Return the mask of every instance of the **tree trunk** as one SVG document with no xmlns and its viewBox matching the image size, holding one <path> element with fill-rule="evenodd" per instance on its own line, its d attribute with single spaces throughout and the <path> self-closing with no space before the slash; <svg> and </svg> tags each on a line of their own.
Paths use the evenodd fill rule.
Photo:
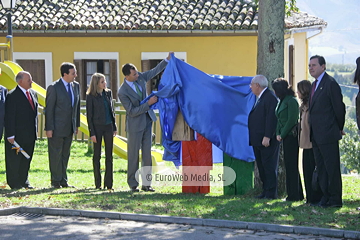
<svg viewBox="0 0 360 240">
<path fill-rule="evenodd" d="M 265 75 L 270 82 L 275 79 L 276 78 L 284 76 L 284 30 L 285 8 L 285 0 L 259 0 L 258 23 L 259 21 L 258 32 L 258 41 L 257 64 L 257 74 Z M 282 151 L 282 146 L 280 149 L 279 171 L 278 178 L 278 193 L 281 197 L 285 192 L 285 170 Z M 255 173 L 255 187 L 261 186 L 261 182 L 258 175 L 258 171 L 256 166 Z M 269 88 L 271 85 L 269 82 Z"/>
</svg>

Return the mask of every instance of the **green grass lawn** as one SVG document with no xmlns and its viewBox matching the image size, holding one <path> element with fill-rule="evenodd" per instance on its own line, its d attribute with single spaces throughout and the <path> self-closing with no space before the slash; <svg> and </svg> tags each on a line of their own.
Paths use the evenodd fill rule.
<svg viewBox="0 0 360 240">
<path fill-rule="evenodd" d="M 79 209 L 124 212 L 201 218 L 233 220 L 291 225 L 296 225 L 360 231 L 360 211 L 356 209 L 360 206 L 360 176 L 343 176 L 343 194 L 344 206 L 340 209 L 324 209 L 306 205 L 302 202 L 285 202 L 280 199 L 274 200 L 259 200 L 254 198 L 254 192 L 241 196 L 223 196 L 222 187 L 213 187 L 210 194 L 183 194 L 180 186 L 157 187 L 155 193 L 129 193 L 126 181 L 126 161 L 114 155 L 114 193 L 103 190 L 95 190 L 93 176 L 91 154 L 87 153 L 87 143 L 74 142 L 69 163 L 68 174 L 69 184 L 78 187 L 74 189 L 67 188 L 57 189 L 50 188 L 50 175 L 47 154 L 47 141 L 39 140 L 36 145 L 35 151 L 29 174 L 30 183 L 36 188 L 31 190 L 24 189 L 15 191 L 11 190 L 6 184 L 3 142 L 0 146 L 0 202 L 0 208 L 19 206 Z"/>
</svg>

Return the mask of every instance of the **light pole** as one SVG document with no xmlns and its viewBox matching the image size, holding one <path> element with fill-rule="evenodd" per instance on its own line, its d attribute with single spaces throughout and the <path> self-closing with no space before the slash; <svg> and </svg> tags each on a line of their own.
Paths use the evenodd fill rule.
<svg viewBox="0 0 360 240">
<path fill-rule="evenodd" d="M 8 30 L 8 35 L 6 36 L 7 40 L 7 42 L 9 45 L 8 56 L 8 60 L 11 61 L 12 61 L 13 57 L 13 46 L 12 25 L 12 21 L 11 16 L 12 18 L 11 10 L 16 7 L 15 6 L 16 0 L 1 0 L 2 5 L 4 9 L 8 10 L 7 16 Z"/>
</svg>

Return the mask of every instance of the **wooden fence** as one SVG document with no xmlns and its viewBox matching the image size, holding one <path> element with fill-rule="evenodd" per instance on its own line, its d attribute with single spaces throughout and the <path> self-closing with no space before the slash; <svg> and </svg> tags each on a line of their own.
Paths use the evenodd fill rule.
<svg viewBox="0 0 360 240">
<path fill-rule="evenodd" d="M 117 134 L 121 136 L 122 137 L 126 138 L 125 125 L 126 112 L 123 108 L 120 102 L 116 102 L 114 101 L 115 112 L 116 124 L 118 129 L 117 130 Z M 45 121 L 45 117 L 43 111 L 43 107 L 39 107 L 38 124 L 38 138 L 41 139 L 45 139 L 46 135 L 44 129 Z M 155 143 L 157 144 L 161 144 L 162 139 L 162 135 L 159 118 L 159 114 L 157 112 L 156 115 L 158 119 L 153 125 L 152 131 L 156 135 L 155 139 Z M 79 131 L 79 132 L 74 138 L 74 140 L 87 142 L 89 138 L 87 135 Z M 85 115 L 86 115 L 86 101 L 82 100 L 81 103 L 81 108 L 80 112 Z"/>
</svg>

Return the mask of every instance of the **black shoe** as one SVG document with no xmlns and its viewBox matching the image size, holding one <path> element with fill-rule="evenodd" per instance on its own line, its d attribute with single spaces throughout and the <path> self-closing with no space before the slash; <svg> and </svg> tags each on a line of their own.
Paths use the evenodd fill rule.
<svg viewBox="0 0 360 240">
<path fill-rule="evenodd" d="M 58 183 L 55 183 L 51 185 L 53 186 L 51 187 L 58 189 L 63 187 Z"/>
<path fill-rule="evenodd" d="M 26 189 L 34 189 L 34 187 L 30 185 L 26 186 L 23 187 Z"/>
<path fill-rule="evenodd" d="M 138 190 L 137 186 L 133 187 L 130 187 L 130 191 L 133 192 L 139 192 L 139 188 Z"/>
<path fill-rule="evenodd" d="M 100 187 L 96 187 L 97 190 L 102 190 L 102 188 Z"/>
<path fill-rule="evenodd" d="M 320 205 L 320 203 L 318 202 L 310 202 L 310 206 L 314 206 L 315 207 Z"/>
<path fill-rule="evenodd" d="M 155 190 L 150 186 L 142 186 L 141 190 L 148 192 L 155 192 Z"/>
<path fill-rule="evenodd" d="M 70 185 L 66 183 L 67 184 L 61 184 L 61 187 L 66 188 L 75 188 L 75 186 Z"/>
<path fill-rule="evenodd" d="M 271 196 L 265 196 L 264 199 L 267 199 L 272 200 L 277 199 L 277 197 Z"/>
<path fill-rule="evenodd" d="M 254 197 L 257 199 L 261 199 L 265 198 L 265 194 L 261 194 L 259 195 Z"/>
<path fill-rule="evenodd" d="M 330 208 L 340 208 L 342 207 L 342 203 L 332 202 L 330 201 L 326 203 L 327 204 L 321 207 Z"/>
</svg>

